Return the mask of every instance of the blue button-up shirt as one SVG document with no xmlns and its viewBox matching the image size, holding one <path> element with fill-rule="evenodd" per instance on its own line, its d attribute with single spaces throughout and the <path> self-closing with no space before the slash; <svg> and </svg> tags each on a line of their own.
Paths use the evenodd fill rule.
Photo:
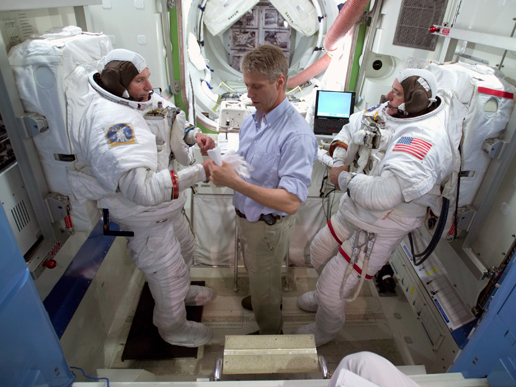
<svg viewBox="0 0 516 387">
<path fill-rule="evenodd" d="M 317 156 L 317 142 L 313 132 L 306 121 L 285 98 L 279 105 L 264 117 L 264 113 L 259 111 L 245 117 L 239 132 L 239 152 L 254 169 L 250 173 L 252 177 L 244 179 L 250 183 L 266 188 L 281 188 L 297 196 L 303 203 L 306 199 L 311 181 L 312 169 Z M 240 193 L 234 192 L 233 205 L 244 214 L 249 221 L 253 222 L 258 220 L 261 214 L 270 214 L 287 215 L 286 213 L 268 208 Z"/>
</svg>

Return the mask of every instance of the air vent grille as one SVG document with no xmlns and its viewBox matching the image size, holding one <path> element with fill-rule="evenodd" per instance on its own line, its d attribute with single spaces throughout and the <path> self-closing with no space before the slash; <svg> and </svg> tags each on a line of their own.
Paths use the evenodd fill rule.
<svg viewBox="0 0 516 387">
<path fill-rule="evenodd" d="M 30 220 L 30 218 L 27 209 L 23 200 L 11 209 L 11 213 L 15 222 L 19 232 L 29 224 Z"/>
<path fill-rule="evenodd" d="M 434 51 L 439 37 L 429 33 L 429 28 L 435 24 L 442 25 L 445 12 L 448 0 L 403 0 L 400 10 L 393 43 L 395 45 L 427 50 Z"/>
</svg>

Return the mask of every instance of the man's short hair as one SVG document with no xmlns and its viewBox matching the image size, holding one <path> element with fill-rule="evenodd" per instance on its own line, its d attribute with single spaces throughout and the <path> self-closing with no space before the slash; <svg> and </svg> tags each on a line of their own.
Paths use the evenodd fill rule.
<svg viewBox="0 0 516 387">
<path fill-rule="evenodd" d="M 279 47 L 270 44 L 266 44 L 246 53 L 242 58 L 240 64 L 240 69 L 242 73 L 248 73 L 252 71 L 258 72 L 266 76 L 272 84 L 281 75 L 285 75 L 285 84 L 284 86 L 285 90 L 288 78 L 288 69 L 289 67 L 287 59 L 282 51 Z"/>
</svg>

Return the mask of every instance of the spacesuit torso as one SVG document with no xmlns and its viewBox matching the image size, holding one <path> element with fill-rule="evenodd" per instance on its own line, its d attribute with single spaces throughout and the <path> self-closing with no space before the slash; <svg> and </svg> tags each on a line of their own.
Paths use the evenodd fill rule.
<svg viewBox="0 0 516 387">
<path fill-rule="evenodd" d="M 186 200 L 186 192 L 181 192 L 177 200 L 169 200 L 172 185 L 169 171 L 172 169 L 171 146 L 171 126 L 146 120 L 145 115 L 151 110 L 159 108 L 173 107 L 172 103 L 154 92 L 148 102 L 130 102 L 93 87 L 90 80 L 89 94 L 85 98 L 92 101 L 85 107 L 80 126 L 70 134 L 77 156 L 76 169 L 83 173 L 78 177 L 69 178 L 76 196 L 97 200 L 99 208 L 108 208 L 113 219 L 127 223 L 129 217 L 134 221 L 154 218 L 157 213 L 163 214 L 180 211 Z M 120 179 L 126 173 L 137 168 L 145 168 L 148 172 L 155 174 L 155 184 L 164 191 L 162 200 L 154 206 L 140 205 L 124 197 L 119 188 Z M 167 198 L 166 189 L 169 193 Z"/>
<path fill-rule="evenodd" d="M 436 109 L 422 116 L 411 118 L 396 118 L 386 114 L 387 102 L 370 110 L 352 115 L 350 121 L 336 137 L 335 141 L 339 141 L 347 146 L 347 150 L 339 153 L 345 165 L 351 165 L 350 170 L 360 172 L 348 184 L 349 194 L 342 197 L 337 217 L 343 217 L 360 227 L 372 232 L 389 232 L 384 228 L 410 231 L 420 226 L 426 215 L 426 208 L 430 207 L 434 213 L 438 214 L 440 210 L 441 184 L 452 172 L 459 162 L 457 149 L 460 139 L 462 121 L 454 118 L 461 115 L 452 112 L 460 108 L 447 93 L 439 95 L 441 102 Z M 381 201 L 382 192 L 369 192 L 366 177 L 380 177 L 386 173 L 391 173 L 395 175 L 401 188 L 404 202 L 394 207 L 380 211 L 360 206 L 353 198 L 362 195 L 370 195 L 374 200 Z M 362 129 L 365 117 L 374 117 L 381 125 L 381 140 L 377 149 L 372 149 L 354 144 L 354 135 Z"/>
</svg>

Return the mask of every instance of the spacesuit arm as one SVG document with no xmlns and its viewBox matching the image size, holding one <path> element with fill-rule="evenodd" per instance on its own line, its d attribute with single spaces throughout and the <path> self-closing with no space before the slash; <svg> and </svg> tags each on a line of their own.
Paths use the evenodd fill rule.
<svg viewBox="0 0 516 387">
<path fill-rule="evenodd" d="M 122 175 L 119 181 L 119 189 L 126 199 L 143 206 L 154 206 L 166 201 L 169 201 L 178 196 L 179 192 L 191 186 L 200 181 L 206 180 L 206 176 L 203 165 L 199 164 L 186 168 L 178 172 L 172 172 L 166 169 L 156 172 L 146 168 L 137 168 L 129 171 Z M 176 174 L 177 178 L 177 188 L 178 192 L 174 192 L 174 186 L 172 178 L 172 174 Z"/>
<path fill-rule="evenodd" d="M 98 179 L 88 174 L 74 170 L 68 170 L 66 174 L 76 201 L 82 204 L 89 200 L 97 200 L 114 194 L 103 187 Z"/>
<path fill-rule="evenodd" d="M 345 160 L 347 152 L 348 151 L 343 148 L 339 147 L 334 150 L 333 155 L 333 167 L 338 167 L 345 166 L 344 160 Z"/>
<path fill-rule="evenodd" d="M 346 185 L 350 196 L 357 205 L 368 210 L 385 211 L 391 209 L 404 202 L 402 191 L 397 177 L 391 171 L 385 171 L 379 176 L 372 176 L 361 174 L 350 175 Z"/>
<path fill-rule="evenodd" d="M 186 166 L 191 164 L 195 161 L 193 155 L 189 148 L 196 144 L 197 144 L 201 150 L 201 155 L 207 155 L 207 150 L 215 148 L 215 143 L 213 139 L 203 134 L 200 129 L 186 122 L 185 114 L 182 110 L 175 118 L 171 132 L 171 149 L 177 161 L 181 164 Z"/>
<path fill-rule="evenodd" d="M 186 125 L 186 119 L 185 114 L 182 110 L 175 118 L 171 129 L 170 142 L 170 146 L 175 158 L 180 164 L 185 166 L 189 165 L 194 162 L 193 155 L 190 151 L 190 143 L 191 145 L 195 144 L 195 133 L 193 142 L 188 142 L 187 138 L 189 134 L 195 130 L 191 130 L 185 133 Z"/>
<path fill-rule="evenodd" d="M 333 158 L 334 162 L 334 166 L 338 166 L 351 165 L 358 151 L 358 146 L 353 141 L 353 134 L 361 129 L 361 123 L 362 113 L 352 114 L 349 124 L 344 125 L 340 132 L 336 135 L 334 140 L 330 146 L 329 153 Z"/>
</svg>

